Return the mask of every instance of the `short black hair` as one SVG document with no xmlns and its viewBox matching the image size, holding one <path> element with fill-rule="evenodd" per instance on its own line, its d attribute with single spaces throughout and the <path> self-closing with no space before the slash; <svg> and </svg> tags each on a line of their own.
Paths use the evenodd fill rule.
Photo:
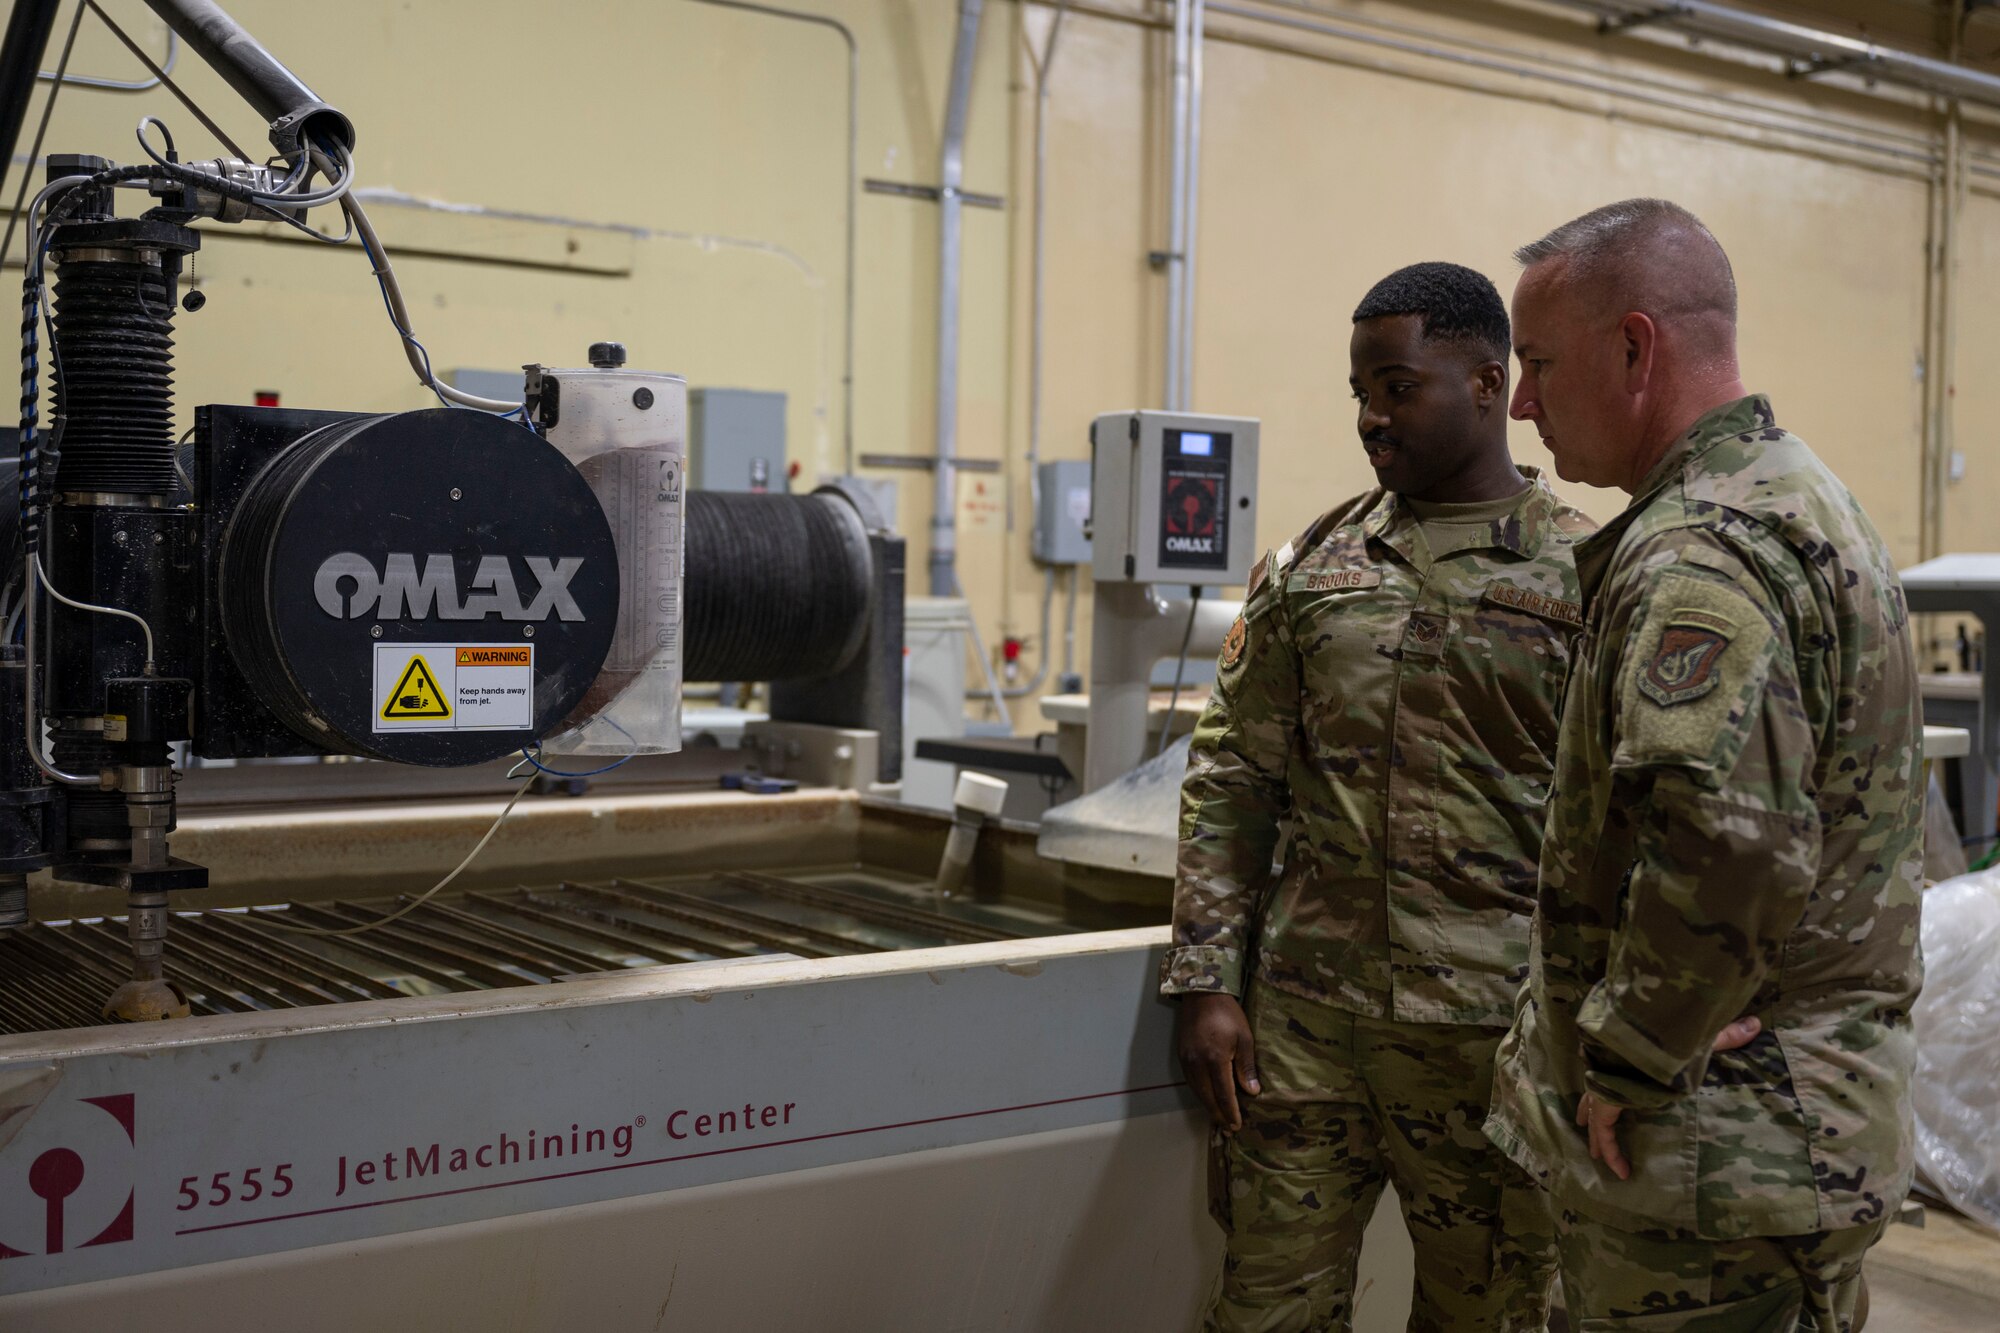
<svg viewBox="0 0 2000 1333">
<path fill-rule="evenodd" d="M 1505 364 L 1511 347 L 1511 329 L 1506 307 L 1491 279 L 1473 269 L 1447 262 L 1422 262 L 1396 270 L 1373 286 L 1354 311 L 1353 322 L 1384 317 L 1414 315 L 1421 316 L 1425 339 L 1463 340 Z"/>
</svg>

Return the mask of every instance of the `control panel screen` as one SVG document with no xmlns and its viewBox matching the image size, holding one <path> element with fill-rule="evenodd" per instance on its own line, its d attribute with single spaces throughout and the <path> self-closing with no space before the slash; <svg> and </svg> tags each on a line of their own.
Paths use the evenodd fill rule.
<svg viewBox="0 0 2000 1333">
<path fill-rule="evenodd" d="M 1163 456 L 1158 562 L 1161 567 L 1192 569 L 1227 569 L 1228 544 L 1232 437 L 1228 432 L 1202 432 L 1168 429 L 1162 432 Z"/>
</svg>

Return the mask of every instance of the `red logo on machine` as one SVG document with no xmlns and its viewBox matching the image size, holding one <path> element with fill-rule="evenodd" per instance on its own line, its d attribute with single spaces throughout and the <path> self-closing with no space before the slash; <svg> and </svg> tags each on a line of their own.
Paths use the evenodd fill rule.
<svg viewBox="0 0 2000 1333">
<path fill-rule="evenodd" d="M 77 1249 L 132 1240 L 134 1235 L 136 1139 L 136 1097 L 130 1093 L 44 1104 L 0 1152 L 0 1258 L 54 1255 Z"/>
<path fill-rule="evenodd" d="M 1187 537 L 1207 537 L 1212 535 L 1216 524 L 1218 487 L 1216 477 L 1184 474 L 1172 477 L 1169 489 L 1166 522 L 1169 535 Z"/>
<path fill-rule="evenodd" d="M 1192 464 L 1170 462 L 1164 471 L 1158 536 L 1160 564 L 1167 567 L 1216 568 L 1227 549 L 1228 476 L 1201 465 L 1198 459 Z"/>
</svg>

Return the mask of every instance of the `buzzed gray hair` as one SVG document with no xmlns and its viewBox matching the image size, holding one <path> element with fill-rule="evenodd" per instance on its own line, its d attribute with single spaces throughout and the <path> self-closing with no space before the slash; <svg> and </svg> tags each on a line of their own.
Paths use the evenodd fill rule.
<svg viewBox="0 0 2000 1333">
<path fill-rule="evenodd" d="M 1600 207 L 1563 224 L 1514 252 L 1514 259 L 1527 269 L 1551 260 L 1566 260 L 1566 280 L 1598 289 L 1604 299 L 1659 317 L 1720 317 L 1733 333 L 1737 315 L 1737 290 L 1729 258 L 1708 228 L 1692 212 L 1668 200 L 1636 197 Z"/>
</svg>

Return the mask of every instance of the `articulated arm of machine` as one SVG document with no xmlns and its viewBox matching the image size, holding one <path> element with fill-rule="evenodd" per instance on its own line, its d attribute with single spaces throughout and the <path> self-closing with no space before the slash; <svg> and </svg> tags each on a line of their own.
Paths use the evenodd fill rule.
<svg viewBox="0 0 2000 1333">
<path fill-rule="evenodd" d="M 342 754 L 431 766 L 478 764 L 542 745 L 631 755 L 678 749 L 680 559 L 685 387 L 678 377 L 607 369 L 538 372 L 552 424 L 556 385 L 570 388 L 570 427 L 560 440 L 538 433 L 526 403 L 487 402 L 439 385 L 415 350 L 412 364 L 449 407 L 385 415 L 200 408 L 193 450 L 179 453 L 172 431 L 172 325 L 182 263 L 201 243 L 194 221 L 275 220 L 302 227 L 312 207 L 343 207 L 395 312 L 402 305 L 388 259 L 350 194 L 353 128 L 211 4 L 188 0 L 149 2 L 269 120 L 278 158 L 264 165 L 229 159 L 190 164 L 140 138 L 152 162 L 122 167 L 96 157 L 55 155 L 26 221 L 18 524 L 9 534 L 0 640 L 0 927 L 26 920 L 25 875 L 48 866 L 58 878 L 126 891 L 134 974 L 107 1005 L 106 1016 L 131 1020 L 185 1015 L 186 999 L 162 970 L 170 892 L 206 885 L 207 870 L 172 857 L 176 745 L 210 756 Z M 38 399 L 43 310 L 50 279 L 53 430 L 42 433 Z M 138 188 L 152 196 L 143 216 L 119 216 L 118 193 Z M 395 318 L 406 351 L 416 347 L 405 315 Z"/>
</svg>

